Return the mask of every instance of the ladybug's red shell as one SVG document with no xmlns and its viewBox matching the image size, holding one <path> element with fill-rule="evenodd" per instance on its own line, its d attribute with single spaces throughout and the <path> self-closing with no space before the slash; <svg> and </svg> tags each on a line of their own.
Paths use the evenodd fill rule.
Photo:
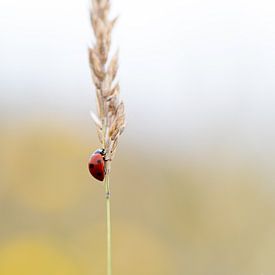
<svg viewBox="0 0 275 275">
<path fill-rule="evenodd" d="M 104 180 L 105 174 L 105 163 L 103 155 L 101 151 L 100 150 L 96 150 L 92 155 L 89 160 L 88 167 L 89 165 L 89 170 L 92 176 L 96 178 L 97 180 L 102 181 Z"/>
</svg>

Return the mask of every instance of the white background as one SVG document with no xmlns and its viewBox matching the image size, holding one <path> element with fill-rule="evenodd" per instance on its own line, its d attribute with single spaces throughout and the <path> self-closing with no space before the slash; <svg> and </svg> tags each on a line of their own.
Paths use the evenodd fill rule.
<svg viewBox="0 0 275 275">
<path fill-rule="evenodd" d="M 152 144 L 158 143 L 183 148 L 214 143 L 228 144 L 247 148 L 256 152 L 272 151 L 275 138 L 275 91 L 275 1 L 235 0 L 230 1 L 210 0 L 173 0 L 169 1 L 151 0 L 128 1 L 124 0 L 116 0 L 113 6 L 113 15 L 119 14 L 120 18 L 114 34 L 114 45 L 120 47 L 120 80 L 122 88 L 121 94 L 127 106 L 128 137 Z M 87 48 L 92 39 L 88 13 L 90 3 L 85 0 L 49 0 L 45 1 L 29 0 L 22 1 L 8 0 L 0 0 L 0 112 L 3 120 L 7 121 L 24 117 L 57 116 L 83 122 L 83 126 L 89 123 L 89 110 L 94 108 L 94 92 L 90 77 L 87 56 Z"/>
</svg>

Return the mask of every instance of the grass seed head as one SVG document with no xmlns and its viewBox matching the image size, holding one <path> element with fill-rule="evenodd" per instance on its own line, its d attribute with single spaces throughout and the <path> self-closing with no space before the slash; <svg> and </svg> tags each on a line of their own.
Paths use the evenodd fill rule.
<svg viewBox="0 0 275 275">
<path fill-rule="evenodd" d="M 120 98 L 120 87 L 118 82 L 115 83 L 118 70 L 118 51 L 112 56 L 110 56 L 111 38 L 113 28 L 118 18 L 109 19 L 110 4 L 110 0 L 92 0 L 91 23 L 95 38 L 95 45 L 89 49 L 89 60 L 92 77 L 96 89 L 97 107 L 98 115 L 91 113 L 92 118 L 95 123 L 99 139 L 102 147 L 106 153 L 107 166 L 110 167 L 110 162 L 114 157 L 119 141 L 119 137 L 122 133 L 125 127 L 125 114 L 124 105 Z"/>
</svg>

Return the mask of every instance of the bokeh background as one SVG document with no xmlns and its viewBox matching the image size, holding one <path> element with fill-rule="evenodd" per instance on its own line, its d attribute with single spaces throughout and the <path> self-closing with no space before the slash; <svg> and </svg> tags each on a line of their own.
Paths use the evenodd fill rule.
<svg viewBox="0 0 275 275">
<path fill-rule="evenodd" d="M 127 126 L 114 162 L 111 180 L 112 199 L 113 251 L 114 275 L 132 275 L 270 275 L 275 274 L 275 180 L 274 175 L 275 105 L 275 3 L 270 0 L 235 0 L 229 1 L 207 0 L 135 1 L 113 0 L 113 14 L 121 15 L 114 34 L 114 47 L 120 47 L 120 80 L 127 113 Z M 0 275 L 105 275 L 106 244 L 104 187 L 91 178 L 87 169 L 87 158 L 99 145 L 89 111 L 95 109 L 94 89 L 91 82 L 87 57 L 87 47 L 93 42 L 88 13 L 90 3 L 86 0 L 59 0 L 37 1 L 0 0 Z"/>
</svg>

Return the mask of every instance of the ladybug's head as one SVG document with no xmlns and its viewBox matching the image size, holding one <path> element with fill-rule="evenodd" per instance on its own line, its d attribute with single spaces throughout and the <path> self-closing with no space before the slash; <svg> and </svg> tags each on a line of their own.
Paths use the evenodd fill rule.
<svg viewBox="0 0 275 275">
<path fill-rule="evenodd" d="M 95 154 L 99 153 L 100 154 L 103 156 L 105 156 L 106 153 L 104 149 L 98 149 L 93 153 Z"/>
</svg>

